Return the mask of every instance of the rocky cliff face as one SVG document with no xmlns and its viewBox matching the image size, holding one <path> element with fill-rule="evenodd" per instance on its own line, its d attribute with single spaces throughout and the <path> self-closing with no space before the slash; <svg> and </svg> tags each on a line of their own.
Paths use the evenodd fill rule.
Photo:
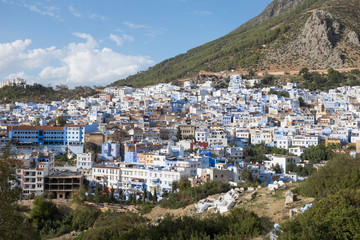
<svg viewBox="0 0 360 240">
<path fill-rule="evenodd" d="M 261 14 L 247 22 L 246 24 L 251 25 L 256 25 L 266 21 L 281 14 L 292 10 L 303 4 L 306 0 L 275 0 L 267 6 Z"/>
<path fill-rule="evenodd" d="M 347 35 L 348 42 L 353 45 L 356 46 L 360 47 L 360 43 L 359 36 L 353 31 L 349 31 Z"/>
<path fill-rule="evenodd" d="M 330 13 L 323 10 L 317 10 L 312 13 L 301 30 L 296 39 L 289 43 L 267 53 L 265 58 L 268 63 L 274 63 L 277 61 L 283 66 L 293 67 L 295 64 L 310 66 L 315 69 L 332 68 L 341 68 L 352 67 L 352 64 L 348 60 L 345 53 L 353 47 L 359 46 L 359 36 L 354 32 L 341 25 Z"/>
</svg>

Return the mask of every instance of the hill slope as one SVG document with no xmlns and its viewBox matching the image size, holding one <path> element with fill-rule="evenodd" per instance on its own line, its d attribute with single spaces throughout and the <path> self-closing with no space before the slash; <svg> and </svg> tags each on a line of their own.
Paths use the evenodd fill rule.
<svg viewBox="0 0 360 240">
<path fill-rule="evenodd" d="M 359 19 L 360 13 L 360 8 L 357 0 L 274 0 L 261 14 L 223 37 L 190 50 L 188 52 L 166 60 L 145 71 L 129 77 L 123 80 L 116 81 L 112 85 L 144 86 L 162 82 L 168 82 L 178 79 L 192 76 L 202 70 L 207 71 L 220 71 L 234 68 L 239 69 L 272 70 L 296 70 L 306 67 L 313 69 L 340 68 L 355 68 L 360 67 L 360 43 L 359 39 L 360 29 Z"/>
</svg>

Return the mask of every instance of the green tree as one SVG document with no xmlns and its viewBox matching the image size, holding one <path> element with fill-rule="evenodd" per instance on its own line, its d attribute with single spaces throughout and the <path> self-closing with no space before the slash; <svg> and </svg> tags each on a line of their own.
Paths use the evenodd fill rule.
<svg viewBox="0 0 360 240">
<path fill-rule="evenodd" d="M 135 205 L 137 200 L 137 195 L 135 194 L 133 194 L 132 203 L 133 204 Z"/>
<path fill-rule="evenodd" d="M 267 159 L 268 158 L 264 155 L 271 152 L 271 148 L 263 144 L 257 144 L 255 145 L 248 145 L 245 149 L 248 155 L 245 159 L 245 161 L 250 162 L 262 162 L 262 161 Z"/>
<path fill-rule="evenodd" d="M 140 194 L 137 199 L 136 201 L 136 205 L 140 205 L 142 202 L 142 195 Z"/>
<path fill-rule="evenodd" d="M 84 203 L 84 202 L 86 199 L 86 190 L 84 186 L 82 184 L 79 189 L 80 190 L 72 194 L 71 198 L 72 202 L 77 203 L 77 204 Z"/>
<path fill-rule="evenodd" d="M 177 181 L 173 181 L 172 184 L 172 191 L 170 192 L 174 193 L 178 188 L 178 186 L 179 182 Z"/>
<path fill-rule="evenodd" d="M 97 183 L 95 189 L 95 201 L 98 205 L 101 201 L 101 193 L 102 195 L 99 183 Z"/>
<path fill-rule="evenodd" d="M 292 162 L 289 162 L 286 166 L 287 173 L 292 172 L 293 172 L 294 168 L 294 164 L 293 166 Z"/>
<path fill-rule="evenodd" d="M 94 199 L 92 192 L 92 190 L 90 186 L 88 186 L 87 191 L 88 192 L 87 199 L 89 201 L 93 201 Z"/>
<path fill-rule="evenodd" d="M 18 165 L 18 160 L 14 156 L 9 145 L 1 150 L 0 157 L 0 239 L 39 239 L 39 235 L 35 228 L 34 229 L 31 225 L 18 210 L 19 208 L 17 201 L 20 195 L 20 189 L 12 186 L 16 183 L 16 178 L 14 175 L 16 166 Z"/>
<path fill-rule="evenodd" d="M 191 183 L 186 177 L 182 177 L 182 178 L 178 184 L 178 188 L 181 190 L 185 190 L 191 187 Z"/>
<path fill-rule="evenodd" d="M 248 78 L 250 79 L 254 77 L 255 75 L 255 73 L 253 69 L 251 69 L 248 74 Z"/>
<path fill-rule="evenodd" d="M 286 239 L 342 239 L 360 239 L 360 193 L 358 190 L 344 189 L 317 202 L 303 214 L 299 214 L 294 218 L 281 224 L 281 231 L 278 232 L 279 240 Z"/>
<path fill-rule="evenodd" d="M 249 170 L 245 168 L 246 169 L 241 170 L 240 175 L 241 180 L 245 181 L 246 182 L 252 182 L 253 180 L 252 174 L 250 170 L 249 172 Z"/>
<path fill-rule="evenodd" d="M 40 124 L 40 119 L 38 118 L 36 118 L 32 125 L 36 126 Z"/>
<path fill-rule="evenodd" d="M 275 82 L 275 78 L 276 80 L 275 76 L 267 74 L 267 75 L 264 76 L 261 80 L 261 84 L 265 86 L 273 86 Z"/>
<path fill-rule="evenodd" d="M 312 163 L 318 163 L 325 160 L 325 161 L 330 159 L 333 154 L 332 150 L 333 146 L 325 146 L 325 144 L 321 143 L 323 144 L 319 144 L 316 146 L 310 146 L 309 148 L 305 149 L 301 156 L 300 156 L 302 160 L 308 160 Z"/>
<path fill-rule="evenodd" d="M 163 198 L 167 198 L 169 196 L 169 192 L 167 190 L 163 190 L 162 196 Z"/>
<path fill-rule="evenodd" d="M 72 227 L 74 230 L 83 231 L 87 229 L 93 225 L 97 218 L 100 214 L 100 210 L 84 205 L 78 205 L 75 210 L 73 210 L 70 214 L 72 218 Z"/>
<path fill-rule="evenodd" d="M 347 149 L 352 150 L 356 150 L 356 146 L 352 145 L 350 146 L 348 146 Z"/>
<path fill-rule="evenodd" d="M 309 107 L 309 105 L 304 101 L 305 100 L 301 97 L 298 98 L 299 102 L 299 106 L 302 107 Z"/>
<path fill-rule="evenodd" d="M 154 189 L 153 202 L 156 203 L 157 203 L 158 199 L 157 195 L 156 188 Z"/>
<path fill-rule="evenodd" d="M 307 73 L 309 73 L 309 69 L 305 67 L 303 68 L 299 71 L 299 75 L 303 75 Z"/>
<path fill-rule="evenodd" d="M 123 191 L 120 187 L 119 192 L 119 200 L 122 200 L 123 198 Z"/>
<path fill-rule="evenodd" d="M 143 192 L 143 201 L 145 202 L 148 196 L 146 187 Z"/>
<path fill-rule="evenodd" d="M 177 140 L 178 141 L 182 140 L 182 136 L 181 131 L 179 125 L 177 128 L 177 132 L 176 136 Z"/>
<path fill-rule="evenodd" d="M 300 193 L 305 196 L 319 198 L 325 197 L 330 194 L 334 194 L 339 191 L 347 188 L 352 189 L 357 189 L 360 185 L 360 157 L 352 158 L 349 156 L 342 154 L 336 154 L 329 160 L 327 164 L 309 177 L 300 187 Z"/>
<path fill-rule="evenodd" d="M 276 165 L 272 165 L 271 168 L 272 171 L 276 171 L 274 172 L 278 174 L 282 172 L 281 168 L 279 164 L 280 163 L 276 163 Z"/>
<path fill-rule="evenodd" d="M 67 122 L 67 120 L 65 116 L 58 116 L 56 119 L 57 125 L 61 126 L 65 126 Z"/>
<path fill-rule="evenodd" d="M 305 67 L 306 68 L 302 68 L 299 72 L 299 76 L 300 75 L 302 76 L 304 80 L 310 81 L 312 79 L 312 75 L 309 71 L 309 69 Z"/>
<path fill-rule="evenodd" d="M 110 194 L 110 199 L 109 199 L 111 203 L 115 202 L 114 188 L 112 186 Z"/>
<path fill-rule="evenodd" d="M 149 191 L 149 201 L 153 201 L 153 195 L 151 191 Z"/>
<path fill-rule="evenodd" d="M 30 217 L 37 227 L 40 230 L 44 228 L 46 224 L 50 224 L 61 218 L 61 215 L 58 209 L 54 203 L 50 200 L 46 199 L 42 197 L 36 197 L 33 203 L 34 207 L 31 211 L 30 213 Z"/>
<path fill-rule="evenodd" d="M 216 214 L 209 214 L 205 216 L 191 216 L 175 217 L 171 215 L 165 215 L 163 219 L 156 224 L 152 224 L 146 219 L 137 214 L 131 213 L 111 213 L 99 218 L 94 228 L 80 234 L 79 239 L 147 239 L 151 240 L 166 239 L 243 239 L 249 239 L 260 235 L 263 229 L 261 219 L 254 213 L 241 208 L 235 208 L 226 215 Z M 146 202 L 147 209 L 152 208 L 150 204 Z"/>
<path fill-rule="evenodd" d="M 133 194 L 129 194 L 128 200 L 129 204 L 132 204 L 133 200 Z"/>
</svg>

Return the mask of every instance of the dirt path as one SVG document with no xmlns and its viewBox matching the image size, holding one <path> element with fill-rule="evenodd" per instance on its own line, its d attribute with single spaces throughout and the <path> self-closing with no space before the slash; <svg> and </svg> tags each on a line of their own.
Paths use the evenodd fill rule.
<svg viewBox="0 0 360 240">
<path fill-rule="evenodd" d="M 255 212 L 258 216 L 262 218 L 266 218 L 273 223 L 278 223 L 285 220 L 289 219 L 289 213 L 290 209 L 297 208 L 298 210 L 306 204 L 311 203 L 315 200 L 312 198 L 308 198 L 300 196 L 295 197 L 297 198 L 292 204 L 285 205 L 285 192 L 290 189 L 288 187 L 285 189 L 274 191 L 270 191 L 266 188 L 261 188 L 263 189 L 258 190 L 255 199 L 245 202 L 238 204 L 237 207 L 244 207 L 244 208 Z"/>
<path fill-rule="evenodd" d="M 256 71 L 256 72 L 259 78 L 267 74 L 278 76 L 293 75 L 297 75 L 301 69 L 292 69 L 284 68 L 280 69 L 276 68 L 271 68 L 267 70 L 262 70 Z M 230 75 L 237 74 L 248 74 L 248 70 L 242 69 L 238 69 L 238 70 L 231 72 L 220 73 L 218 72 L 200 71 L 199 74 L 213 75 L 216 76 L 226 77 Z M 310 72 L 322 74 L 327 74 L 327 69 L 316 70 L 310 69 L 309 70 Z M 349 72 L 349 71 L 358 69 L 360 68 L 344 68 L 340 69 L 334 69 L 340 72 Z M 191 81 L 192 78 L 186 78 L 182 79 L 178 79 L 179 82 L 182 82 Z"/>
</svg>

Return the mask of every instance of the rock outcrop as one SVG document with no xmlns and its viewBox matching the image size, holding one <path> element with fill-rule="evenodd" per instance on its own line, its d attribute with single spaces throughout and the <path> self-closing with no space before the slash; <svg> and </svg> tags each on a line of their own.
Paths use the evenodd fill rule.
<svg viewBox="0 0 360 240">
<path fill-rule="evenodd" d="M 294 47 L 299 46 L 297 50 L 301 55 L 305 56 L 311 65 L 319 67 L 333 67 L 338 68 L 343 67 L 344 63 L 344 57 L 341 52 L 337 47 L 338 44 L 341 39 L 342 30 L 340 24 L 336 22 L 331 14 L 321 10 L 319 11 L 315 11 L 312 15 L 307 21 L 300 35 L 297 40 L 293 44 Z"/>
<path fill-rule="evenodd" d="M 296 65 L 308 66 L 314 69 L 339 68 L 345 68 L 352 67 L 351 63 L 346 58 L 346 52 L 350 52 L 352 47 L 359 47 L 360 43 L 358 35 L 353 31 L 341 25 L 330 13 L 323 10 L 317 10 L 312 13 L 301 30 L 296 39 L 285 45 L 269 51 L 266 54 L 264 63 L 271 64 L 278 62 L 280 65 L 284 66 L 288 65 L 291 69 Z"/>
<path fill-rule="evenodd" d="M 359 40 L 355 32 L 350 31 L 346 29 L 337 21 L 334 18 L 331 14 L 323 10 L 318 10 L 313 12 L 311 16 L 307 20 L 304 26 L 295 40 L 285 45 L 267 53 L 266 59 L 271 61 L 278 60 L 282 61 L 283 64 L 287 64 L 286 59 L 296 59 L 301 63 L 306 63 L 306 65 L 316 69 L 317 68 L 321 69 L 328 68 L 339 68 L 350 67 L 345 60 L 345 56 L 343 53 L 344 49 L 341 43 L 345 41 L 344 33 L 348 31 L 347 41 L 352 43 L 354 46 L 358 44 Z M 294 65 L 292 62 L 290 65 Z"/>
<path fill-rule="evenodd" d="M 307 0 L 275 0 L 267 6 L 261 14 L 247 22 L 245 25 L 257 25 L 262 23 L 274 17 L 276 17 L 285 12 L 287 12 L 293 10 L 304 3 Z"/>
<path fill-rule="evenodd" d="M 356 46 L 360 46 L 360 41 L 358 35 L 353 31 L 349 31 L 347 35 L 348 41 L 349 43 L 354 45 Z"/>
</svg>

